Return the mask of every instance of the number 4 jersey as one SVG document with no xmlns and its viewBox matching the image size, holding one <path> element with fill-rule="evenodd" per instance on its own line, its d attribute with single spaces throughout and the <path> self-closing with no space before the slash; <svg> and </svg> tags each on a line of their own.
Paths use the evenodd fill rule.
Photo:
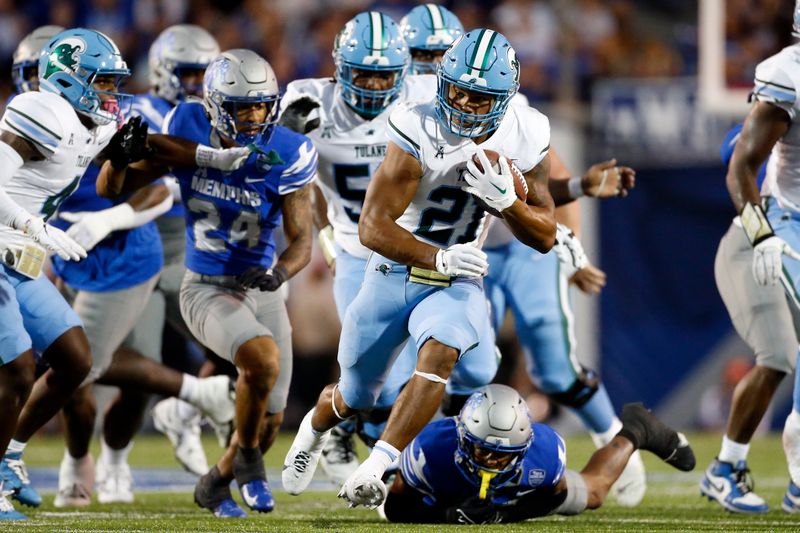
<svg viewBox="0 0 800 533">
<path fill-rule="evenodd" d="M 455 136 L 441 124 L 436 115 L 436 99 L 420 103 L 405 102 L 400 104 L 391 114 L 388 121 L 388 134 L 390 140 L 420 161 L 423 174 L 414 198 L 397 223 L 421 240 L 444 248 L 457 243 L 467 243 L 476 240 L 482 229 L 485 213 L 472 196 L 462 190 L 464 183 L 460 175 L 467 162 L 476 152 L 476 146 L 472 139 Z M 495 151 L 511 159 L 524 174 L 541 162 L 548 152 L 550 136 L 549 122 L 545 115 L 530 107 L 510 104 L 499 126 L 489 138 L 480 144 L 481 148 Z"/>
<path fill-rule="evenodd" d="M 306 137 L 276 125 L 271 140 L 255 142 L 257 149 L 239 170 L 228 173 L 208 168 L 191 168 L 175 169 L 173 173 L 180 185 L 186 223 L 186 267 L 197 273 L 211 275 L 238 275 L 251 266 L 271 267 L 274 259 L 275 243 L 272 233 L 281 221 L 281 197 L 298 190 L 310 182 L 316 173 L 317 154 L 312 144 Z M 163 128 L 164 133 L 183 137 L 202 144 L 219 146 L 219 138 L 211 125 L 201 101 L 182 102 L 166 117 Z"/>
<path fill-rule="evenodd" d="M 0 130 L 8 132 L 27 141 L 36 148 L 43 158 L 36 160 L 28 160 L 7 182 L 0 185 L 15 202 L 31 214 L 40 216 L 46 220 L 53 216 L 59 206 L 78 186 L 80 179 L 93 159 L 109 142 L 116 131 L 116 123 L 87 129 L 71 105 L 62 96 L 46 92 L 28 92 L 16 96 L 8 105 L 0 123 Z M 22 232 L 0 224 L 0 249 L 8 245 L 23 246 L 33 241 Z"/>
</svg>

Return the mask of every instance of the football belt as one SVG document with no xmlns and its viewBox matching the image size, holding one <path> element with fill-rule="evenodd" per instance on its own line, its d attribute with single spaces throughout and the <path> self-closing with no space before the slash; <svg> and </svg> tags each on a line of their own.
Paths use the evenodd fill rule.
<svg viewBox="0 0 800 533">
<path fill-rule="evenodd" d="M 40 275 L 42 271 L 46 257 L 46 252 L 44 248 L 31 242 L 22 246 L 10 245 L 2 251 L 0 257 L 6 266 L 27 277 L 33 279 L 37 279 Z"/>
<path fill-rule="evenodd" d="M 450 287 L 453 279 L 449 276 L 444 275 L 435 270 L 421 268 L 417 267 L 409 266 L 407 270 L 409 275 L 409 281 L 416 283 L 434 286 Z"/>
</svg>

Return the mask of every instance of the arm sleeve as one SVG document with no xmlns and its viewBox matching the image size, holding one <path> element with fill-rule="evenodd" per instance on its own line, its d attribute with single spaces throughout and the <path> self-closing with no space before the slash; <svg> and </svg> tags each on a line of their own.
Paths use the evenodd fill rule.
<svg viewBox="0 0 800 533">
<path fill-rule="evenodd" d="M 36 97 L 38 93 L 33 92 L 22 94 L 13 99 L 9 104 L 0 122 L 0 129 L 6 131 L 26 140 L 36 147 L 43 156 L 48 157 L 52 156 L 58 147 L 64 134 L 63 128 L 55 113 L 48 107 L 46 100 Z"/>
<path fill-rule="evenodd" d="M 413 121 L 414 116 L 410 105 L 405 103 L 400 103 L 390 115 L 388 119 L 388 126 L 387 131 L 389 139 L 418 160 L 422 161 L 422 154 L 418 137 Z"/>
<path fill-rule="evenodd" d="M 306 137 L 302 144 L 299 146 L 295 160 L 281 173 L 279 185 L 279 195 L 285 195 L 291 193 L 301 188 L 312 181 L 316 174 L 318 159 L 318 154 L 312 143 Z"/>
<path fill-rule="evenodd" d="M 797 95 L 794 82 L 786 71 L 783 65 L 784 60 L 789 58 L 779 54 L 759 64 L 756 68 L 753 92 L 752 96 L 756 101 L 767 102 L 779 107 L 787 112 L 791 119 L 795 119 Z"/>
</svg>

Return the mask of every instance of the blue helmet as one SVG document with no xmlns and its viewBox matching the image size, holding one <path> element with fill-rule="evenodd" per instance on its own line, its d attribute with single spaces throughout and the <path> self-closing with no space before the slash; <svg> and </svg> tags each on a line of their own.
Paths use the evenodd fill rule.
<svg viewBox="0 0 800 533">
<path fill-rule="evenodd" d="M 798 0 L 795 5 L 793 16 L 793 35 L 800 37 L 800 0 Z"/>
<path fill-rule="evenodd" d="M 410 60 L 408 48 L 400 33 L 399 26 L 388 16 L 377 11 L 361 12 L 348 22 L 336 37 L 333 52 L 337 80 L 341 87 L 342 97 L 348 106 L 364 117 L 373 118 L 389 106 L 400 94 L 405 73 Z M 393 75 L 392 86 L 388 89 L 377 90 L 359 87 L 354 82 L 354 69 L 379 73 L 388 73 Z"/>
<path fill-rule="evenodd" d="M 414 8 L 400 21 L 400 29 L 411 51 L 411 70 L 413 74 L 436 73 L 436 63 L 417 60 L 413 57 L 415 50 L 438 51 L 446 51 L 463 33 L 464 29 L 459 19 L 450 10 L 435 4 L 428 3 Z"/>
<path fill-rule="evenodd" d="M 83 28 L 76 28 L 63 31 L 50 39 L 39 59 L 39 74 L 40 90 L 56 93 L 63 97 L 80 113 L 91 118 L 95 124 L 102 125 L 122 120 L 122 100 L 130 102 L 133 96 L 118 92 L 119 83 L 130 75 L 130 71 L 122 58 L 118 47 L 105 35 L 97 31 Z M 93 84 L 98 76 L 109 76 L 114 78 L 115 91 L 102 91 L 94 88 Z M 109 96 L 104 101 L 100 95 Z"/>
<path fill-rule="evenodd" d="M 497 488 L 514 478 L 521 467 L 526 453 L 534 439 L 530 416 L 526 403 L 514 389 L 505 385 L 492 384 L 479 391 L 472 394 L 465 404 L 457 418 L 458 445 L 455 456 L 456 463 L 463 475 L 473 481 L 480 477 L 481 471 L 494 475 L 490 485 Z M 490 468 L 476 459 L 476 454 L 481 452 L 507 455 L 505 465 L 495 469 Z"/>
<path fill-rule="evenodd" d="M 519 63 L 514 50 L 503 35 L 493 30 L 485 29 L 475 29 L 463 35 L 446 52 L 437 70 L 438 83 L 437 114 L 444 126 L 457 136 L 475 138 L 495 130 L 502 119 L 509 103 L 518 90 L 520 73 Z M 451 86 L 486 95 L 492 98 L 491 106 L 488 112 L 481 114 L 469 113 L 458 109 L 449 101 L 448 94 Z"/>
</svg>

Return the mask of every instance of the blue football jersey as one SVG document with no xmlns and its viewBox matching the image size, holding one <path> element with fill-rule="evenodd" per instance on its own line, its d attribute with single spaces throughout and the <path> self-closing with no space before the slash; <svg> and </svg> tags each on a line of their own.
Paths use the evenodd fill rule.
<svg viewBox="0 0 800 533">
<path fill-rule="evenodd" d="M 274 230 L 281 222 L 281 197 L 302 188 L 314 178 L 317 166 L 317 153 L 308 137 L 276 125 L 276 130 L 268 142 L 260 141 L 244 165 L 236 171 L 228 173 L 208 168 L 191 168 L 175 169 L 174 174 L 179 182 L 185 210 L 186 232 L 186 267 L 194 272 L 210 275 L 239 275 L 251 266 L 272 267 L 275 251 Z M 193 101 L 180 103 L 167 117 L 163 132 L 207 145 L 212 145 L 212 134 L 216 137 L 202 103 Z"/>
<path fill-rule="evenodd" d="M 401 454 L 401 472 L 406 483 L 425 495 L 424 501 L 430 505 L 451 506 L 478 495 L 480 487 L 478 476 L 468 476 L 458 464 L 459 458 L 456 453 L 458 446 L 458 437 L 455 417 L 449 417 L 429 423 Z M 532 424 L 534 439 L 524 458 L 522 467 L 513 474 L 507 474 L 507 480 L 500 476 L 497 486 L 493 480 L 490 490 L 492 501 L 499 504 L 507 503 L 535 490 L 549 490 L 556 486 L 563 476 L 566 468 L 566 447 L 562 438 L 549 426 L 542 424 Z"/>
<path fill-rule="evenodd" d="M 89 251 L 87 258 L 79 262 L 65 261 L 56 255 L 52 256 L 53 269 L 67 284 L 76 289 L 97 292 L 103 292 L 127 289 L 145 281 L 158 273 L 163 265 L 163 252 L 159 233 L 154 221 L 132 229 L 113 232 Z M 67 212 L 100 211 L 120 204 L 123 200 L 114 201 L 99 197 L 96 192 L 96 180 L 100 169 L 96 165 L 90 163 L 75 192 L 64 200 L 59 208 L 59 212 Z M 59 217 L 50 222 L 65 231 L 71 224 Z"/>
<path fill-rule="evenodd" d="M 739 140 L 743 124 L 737 124 L 726 134 L 720 147 L 720 157 L 725 165 L 729 165 L 731 159 L 737 142 Z M 766 166 L 769 160 L 769 157 L 760 168 L 757 177 L 757 185 L 759 190 L 765 178 Z"/>
<path fill-rule="evenodd" d="M 160 133 L 162 130 L 164 119 L 174 106 L 170 102 L 150 93 L 145 93 L 136 95 L 131 106 L 131 116 L 141 116 L 143 120 L 147 123 L 149 133 Z M 163 216 L 169 216 L 179 217 L 183 216 L 183 207 L 181 203 L 176 201 L 170 209 Z"/>
</svg>

